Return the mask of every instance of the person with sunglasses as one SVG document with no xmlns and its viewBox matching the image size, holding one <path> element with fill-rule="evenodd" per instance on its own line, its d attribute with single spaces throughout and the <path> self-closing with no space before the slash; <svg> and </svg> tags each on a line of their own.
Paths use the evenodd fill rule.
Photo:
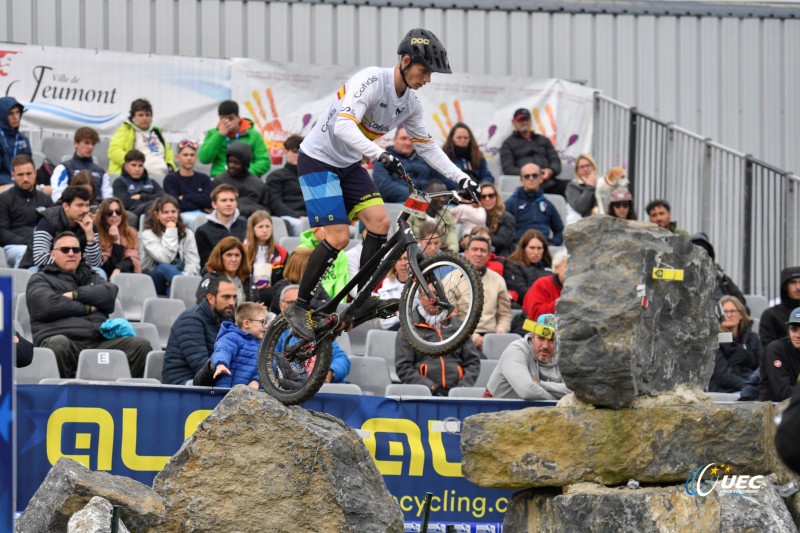
<svg viewBox="0 0 800 533">
<path fill-rule="evenodd" d="M 568 183 L 566 189 L 567 211 L 567 224 L 571 224 L 585 217 L 592 215 L 596 206 L 596 189 L 597 183 L 596 164 L 591 156 L 587 154 L 580 154 L 576 160 L 575 169 L 575 178 Z"/>
<path fill-rule="evenodd" d="M 529 163 L 522 166 L 520 170 L 520 186 L 508 199 L 505 203 L 505 208 L 515 218 L 516 240 L 521 239 L 525 232 L 530 229 L 537 229 L 548 238 L 548 243 L 553 246 L 561 246 L 563 242 L 563 231 L 564 225 L 554 204 L 548 200 L 540 189 L 543 181 L 543 175 L 540 167 L 533 163 Z"/>
<path fill-rule="evenodd" d="M 495 254 L 501 257 L 506 257 L 512 253 L 515 247 L 516 238 L 515 221 L 513 216 L 506 210 L 501 197 L 499 191 L 494 183 L 484 182 L 479 185 L 480 192 L 479 194 L 480 204 L 485 210 L 487 214 L 486 221 L 486 225 L 491 232 L 493 245 L 495 250 Z"/>
<path fill-rule="evenodd" d="M 122 201 L 114 197 L 101 201 L 95 218 L 103 260 L 102 268 L 110 279 L 112 275 L 119 272 L 132 273 L 140 273 L 141 269 L 138 234 L 136 230 L 129 225 L 127 213 L 123 207 Z"/>
<path fill-rule="evenodd" d="M 620 187 L 612 191 L 607 210 L 607 214 L 613 217 L 629 220 L 638 220 L 633 205 L 633 199 L 631 194 L 627 187 Z"/>
<path fill-rule="evenodd" d="M 235 316 L 235 323 L 229 322 L 222 322 L 211 356 L 211 367 L 214 371 L 213 376 L 215 386 L 222 387 L 231 387 L 241 384 L 247 385 L 255 389 L 260 388 L 258 369 L 258 355 L 259 347 L 267 326 L 266 312 L 263 306 L 252 302 L 243 302 L 238 305 Z"/>
<path fill-rule="evenodd" d="M 179 143 L 177 160 L 178 164 L 178 169 L 168 174 L 164 179 L 163 188 L 166 194 L 174 197 L 178 200 L 181 213 L 181 218 L 192 231 L 196 231 L 197 223 L 203 216 L 212 212 L 211 195 L 214 186 L 208 174 L 198 172 L 194 169 L 197 159 L 198 142 L 193 140 L 185 139 Z"/>
<path fill-rule="evenodd" d="M 117 130 L 112 137 L 108 148 L 109 166 L 109 174 L 120 174 L 125 163 L 126 154 L 135 149 L 143 153 L 145 157 L 144 167 L 150 175 L 163 176 L 175 168 L 173 148 L 165 141 L 161 128 L 154 125 L 152 120 L 153 110 L 149 101 L 141 98 L 132 101 L 128 118 Z"/>
</svg>

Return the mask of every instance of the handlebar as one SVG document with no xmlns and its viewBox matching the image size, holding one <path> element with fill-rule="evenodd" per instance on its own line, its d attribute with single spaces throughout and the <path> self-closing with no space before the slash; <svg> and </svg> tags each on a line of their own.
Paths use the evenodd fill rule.
<svg viewBox="0 0 800 533">
<path fill-rule="evenodd" d="M 478 203 L 478 200 L 473 193 L 474 192 L 465 189 L 459 190 L 449 190 L 437 193 L 430 193 L 418 190 L 413 181 L 401 164 L 397 171 L 393 173 L 397 177 L 406 183 L 408 187 L 409 195 L 415 194 L 423 197 L 430 198 L 445 196 L 450 196 L 459 203 Z"/>
</svg>

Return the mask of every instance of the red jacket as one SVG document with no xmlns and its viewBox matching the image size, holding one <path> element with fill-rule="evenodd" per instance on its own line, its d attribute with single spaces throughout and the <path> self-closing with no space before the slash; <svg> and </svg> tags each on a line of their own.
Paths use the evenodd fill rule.
<svg viewBox="0 0 800 533">
<path fill-rule="evenodd" d="M 552 275 L 538 278 L 527 292 L 523 301 L 522 307 L 528 318 L 535 320 L 542 314 L 555 313 L 555 308 L 556 300 L 561 296 L 562 286 L 558 279 L 557 273 Z"/>
</svg>

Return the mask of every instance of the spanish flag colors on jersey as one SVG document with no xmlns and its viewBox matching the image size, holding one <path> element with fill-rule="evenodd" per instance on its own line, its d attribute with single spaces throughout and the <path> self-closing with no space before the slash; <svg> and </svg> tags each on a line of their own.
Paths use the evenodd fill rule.
<svg viewBox="0 0 800 533">
<path fill-rule="evenodd" d="M 346 86 L 344 85 L 342 85 L 340 89 L 337 92 L 337 99 L 340 100 L 344 97 L 346 90 Z"/>
</svg>

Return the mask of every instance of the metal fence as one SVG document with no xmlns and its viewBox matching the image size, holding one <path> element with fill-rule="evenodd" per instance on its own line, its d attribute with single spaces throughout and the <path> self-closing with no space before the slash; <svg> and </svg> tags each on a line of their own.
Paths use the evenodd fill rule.
<svg viewBox="0 0 800 533">
<path fill-rule="evenodd" d="M 704 231 L 715 247 L 717 261 L 745 293 L 759 294 L 772 298 L 779 296 L 779 277 L 781 268 L 800 264 L 800 246 L 796 243 L 800 224 L 800 178 L 672 124 L 665 123 L 598 93 L 595 97 L 594 155 L 601 170 L 616 166 L 626 166 L 633 188 L 636 209 L 640 219 L 646 219 L 644 208 L 650 200 L 661 198 L 671 202 L 673 218 L 679 227 L 692 233 Z"/>
</svg>

